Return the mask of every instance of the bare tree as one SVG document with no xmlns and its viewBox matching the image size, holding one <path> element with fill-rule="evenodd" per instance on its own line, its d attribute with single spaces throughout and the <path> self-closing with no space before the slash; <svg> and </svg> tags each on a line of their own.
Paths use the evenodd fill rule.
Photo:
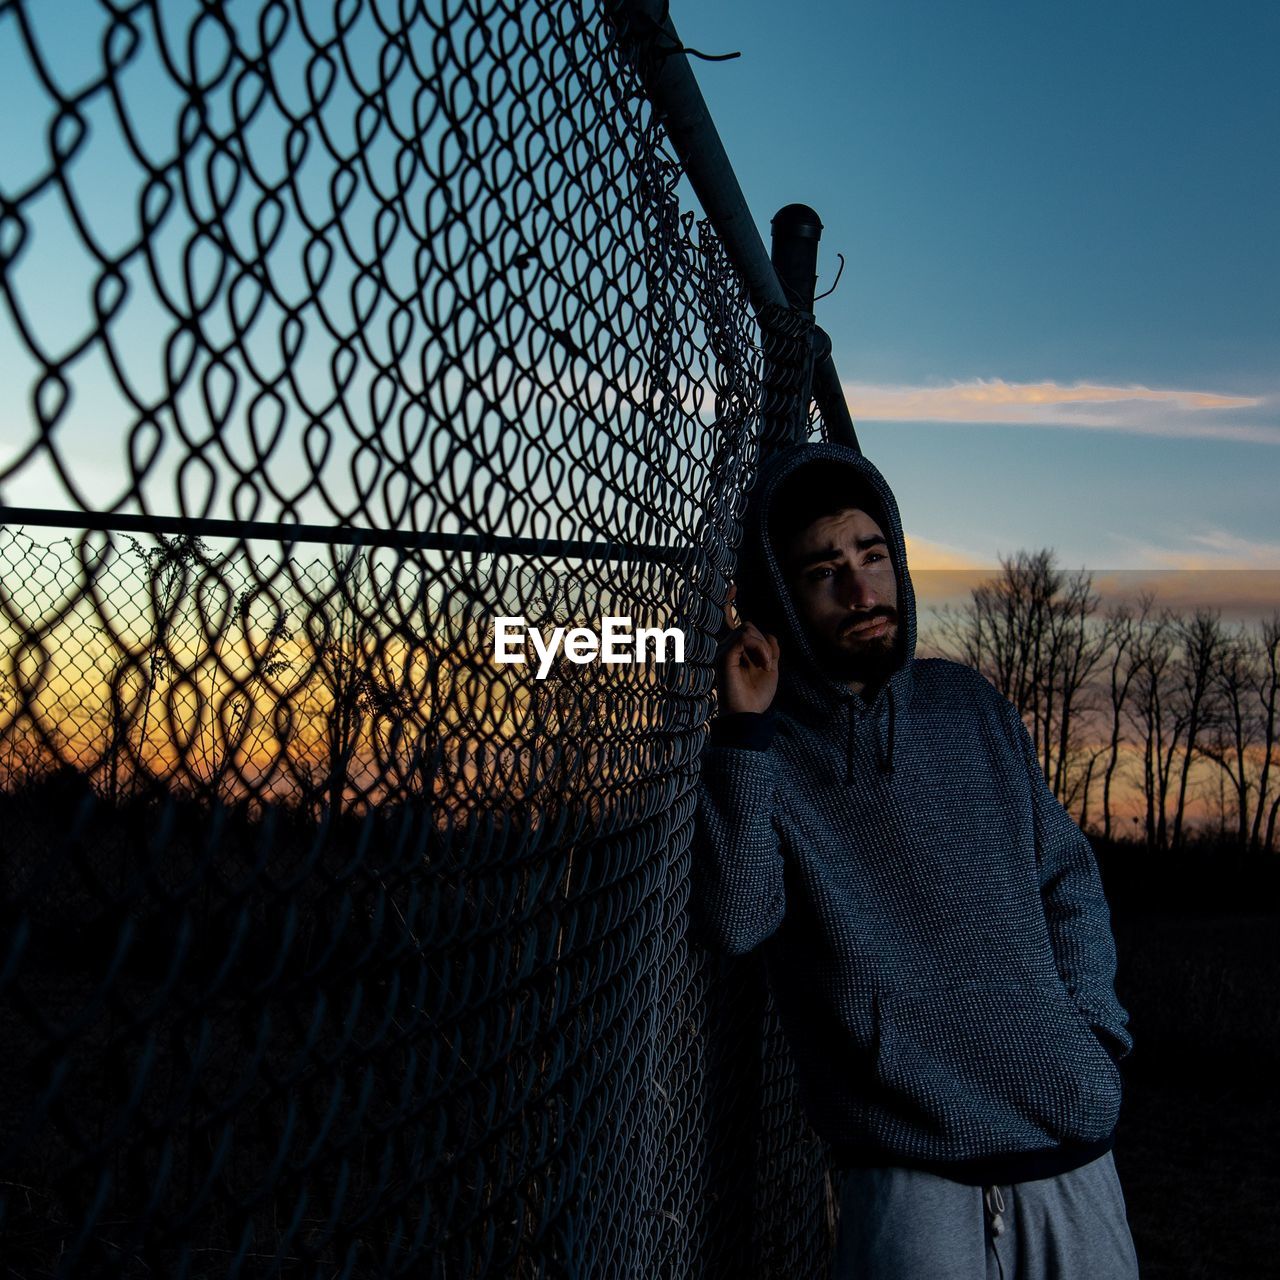
<svg viewBox="0 0 1280 1280">
<path fill-rule="evenodd" d="M 1261 656 L 1258 688 L 1262 718 L 1262 760 L 1254 818 L 1250 834 L 1250 846 L 1256 850 L 1263 846 L 1269 851 L 1273 846 L 1277 808 L 1280 798 L 1271 807 L 1267 826 L 1265 846 L 1260 845 L 1263 815 L 1267 805 L 1272 777 L 1272 763 L 1277 751 L 1277 711 L 1280 704 L 1280 612 L 1276 612 L 1262 624 L 1260 639 Z"/>
<path fill-rule="evenodd" d="M 1146 815 L 1145 834 L 1148 847 L 1166 848 L 1166 801 L 1173 758 L 1181 733 L 1170 714 L 1168 699 L 1174 653 L 1172 631 L 1173 621 L 1167 610 L 1149 622 L 1140 634 L 1135 677 L 1135 697 L 1129 713 L 1142 749 L 1142 784 Z"/>
<path fill-rule="evenodd" d="M 1222 655 L 1213 683 L 1211 713 L 1200 752 L 1219 766 L 1221 783 L 1229 783 L 1234 801 L 1236 839 L 1240 847 L 1259 851 L 1271 780 L 1271 767 L 1276 745 L 1276 714 L 1280 680 L 1280 613 L 1263 623 L 1255 635 L 1243 629 L 1224 639 Z"/>
<path fill-rule="evenodd" d="M 979 669 L 1028 721 L 1046 782 L 1065 804 L 1078 802 L 1087 814 L 1089 786 L 1096 770 L 1098 753 L 1078 746 L 1080 720 L 1089 707 L 1082 702 L 1091 678 L 1106 653 L 1107 635 L 1094 624 L 1099 601 L 1090 574 L 1083 570 L 1068 574 L 1056 566 L 1054 552 L 1045 550 L 1002 558 L 1000 575 L 977 586 L 962 609 L 940 611 L 940 647 L 956 660 Z"/>
<path fill-rule="evenodd" d="M 1175 626 L 1180 651 L 1178 659 L 1179 674 L 1177 715 L 1184 728 L 1185 742 L 1183 747 L 1176 804 L 1173 817 L 1172 846 L 1178 849 L 1182 845 L 1189 775 L 1206 719 L 1211 715 L 1210 698 L 1225 642 L 1219 611 L 1199 608 L 1190 620 L 1179 619 Z"/>
<path fill-rule="evenodd" d="M 1226 824 L 1225 783 L 1229 782 L 1234 800 L 1237 840 L 1242 847 L 1247 843 L 1250 812 L 1250 795 L 1254 788 L 1250 767 L 1250 758 L 1258 740 L 1261 724 L 1252 704 L 1252 696 L 1257 680 L 1255 665 L 1258 657 L 1256 643 L 1244 631 L 1224 638 L 1220 661 L 1212 682 L 1210 711 L 1205 720 L 1200 748 L 1201 754 L 1218 765 L 1222 799 L 1220 803 L 1220 825 L 1224 839 Z"/>
<path fill-rule="evenodd" d="M 1112 795 L 1119 761 L 1124 713 L 1142 661 L 1142 638 L 1149 625 L 1155 597 L 1154 593 L 1146 592 L 1137 597 L 1137 614 L 1127 605 L 1116 607 L 1109 612 L 1104 629 L 1103 650 L 1109 657 L 1108 681 L 1110 721 L 1109 739 L 1106 750 L 1107 761 L 1103 781 L 1103 836 L 1110 840 L 1112 833 Z"/>
<path fill-rule="evenodd" d="M 366 681 L 372 636 L 369 618 L 361 598 L 361 585 L 366 574 L 365 555 L 356 546 L 336 565 L 331 589 L 322 598 L 308 597 L 304 602 L 304 627 L 313 658 L 298 683 L 308 686 L 314 678 L 326 696 L 319 715 L 318 739 L 322 755 L 318 771 L 309 767 L 305 787 L 309 801 L 318 807 L 318 818 L 326 812 L 334 824 L 344 811 L 347 786 L 366 717 Z M 303 732 L 310 737 L 310 726 Z"/>
<path fill-rule="evenodd" d="M 1107 753 L 1107 746 L 1100 746 L 1089 750 L 1075 753 L 1083 758 L 1083 769 L 1071 771 L 1069 775 L 1075 779 L 1068 788 L 1062 802 L 1067 809 L 1078 808 L 1078 821 L 1082 829 L 1087 829 L 1090 816 L 1090 804 L 1092 781 L 1099 762 Z"/>
<path fill-rule="evenodd" d="M 982 672 L 1024 715 L 1037 716 L 1036 693 L 1041 677 L 1046 613 L 1049 601 L 1060 588 L 1062 575 L 1053 567 L 1053 552 L 1046 550 L 1035 553 L 1020 552 L 1001 559 L 1000 575 L 978 585 L 971 593 L 970 602 L 957 612 L 948 608 L 940 611 L 939 634 L 941 645 L 953 658 Z M 1040 720 L 1036 718 L 1033 739 L 1039 744 Z"/>
<path fill-rule="evenodd" d="M 254 594 L 253 589 L 243 589 L 236 599 L 236 609 L 246 649 L 250 655 L 250 667 L 246 677 L 237 683 L 226 697 L 217 701 L 211 691 L 210 703 L 215 709 L 213 732 L 221 718 L 222 740 L 213 742 L 209 753 L 207 784 L 214 797 L 232 799 L 226 786 L 229 773 L 236 769 L 236 761 L 242 751 L 250 753 L 267 716 L 263 712 L 272 708 L 279 699 L 273 682 L 291 669 L 291 661 L 283 656 L 284 648 L 292 637 L 285 609 L 276 603 L 261 649 L 253 646 L 251 610 Z M 215 712 L 219 705 L 225 715 L 218 717 Z"/>
<path fill-rule="evenodd" d="M 103 755 L 105 793 L 113 800 L 128 793 L 119 776 L 123 756 L 128 755 L 134 788 L 146 786 L 144 753 L 152 730 L 152 711 L 160 685 L 185 672 L 187 666 L 175 658 L 183 602 L 188 602 L 194 576 L 200 565 L 209 563 L 210 549 L 200 538 L 185 533 L 171 539 L 157 533 L 158 545 L 148 548 L 132 537 L 125 536 L 145 575 L 152 630 L 140 647 L 146 663 L 139 663 L 139 655 L 125 648 L 109 678 L 108 739 Z M 141 674 L 141 689 L 131 693 L 126 690 L 135 674 Z M 137 724 L 137 746 L 133 749 L 130 739 Z M 170 735 L 182 727 L 171 720 Z"/>
<path fill-rule="evenodd" d="M 1166 610 L 1143 631 L 1134 682 L 1136 696 L 1130 716 L 1143 750 L 1143 789 L 1147 812 L 1146 836 L 1150 846 L 1161 849 L 1180 847 L 1184 841 L 1192 765 L 1202 753 L 1206 724 L 1213 719 L 1212 688 L 1222 655 L 1224 635 L 1218 611 L 1199 608 L 1190 619 Z"/>
<path fill-rule="evenodd" d="M 1104 629 L 1094 625 L 1100 597 L 1093 589 L 1091 576 L 1081 569 L 1063 578 L 1058 596 L 1051 598 L 1047 612 L 1047 655 L 1043 696 L 1045 733 L 1044 759 L 1052 769 L 1052 790 L 1065 803 L 1073 802 L 1083 782 L 1082 816 L 1087 813 L 1088 784 L 1096 764 L 1097 751 L 1084 752 L 1085 766 L 1083 777 L 1072 778 L 1069 764 L 1080 753 L 1073 750 L 1078 711 L 1088 710 L 1081 699 L 1104 655 L 1108 638 Z"/>
</svg>

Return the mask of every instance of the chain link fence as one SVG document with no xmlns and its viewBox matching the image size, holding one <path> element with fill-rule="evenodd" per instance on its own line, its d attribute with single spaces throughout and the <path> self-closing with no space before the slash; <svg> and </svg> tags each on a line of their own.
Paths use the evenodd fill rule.
<svg viewBox="0 0 1280 1280">
<path fill-rule="evenodd" d="M 763 432 L 825 432 L 809 401 L 812 316 L 758 306 L 712 226 L 678 207 L 679 163 L 645 84 L 679 48 L 641 6 L 479 0 L 196 3 L 0 0 L 0 61 L 16 129 L 0 166 L 0 502 L 0 828 L 4 833 L 0 959 L 0 1255 L 10 1276 L 823 1276 L 832 1239 L 824 1151 L 801 1117 L 784 1040 L 757 963 L 710 956 L 686 936 L 693 784 L 711 702 L 715 634 Z M 685 662 L 555 663 L 544 679 L 494 658 L 495 619 L 520 616 L 531 628 L 593 627 L 606 615 L 686 632 Z"/>
</svg>

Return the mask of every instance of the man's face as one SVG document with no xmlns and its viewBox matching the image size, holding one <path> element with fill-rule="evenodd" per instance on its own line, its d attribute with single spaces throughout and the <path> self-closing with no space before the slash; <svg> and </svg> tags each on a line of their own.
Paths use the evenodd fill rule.
<svg viewBox="0 0 1280 1280">
<path fill-rule="evenodd" d="M 884 533 L 876 521 L 862 509 L 848 508 L 818 519 L 790 540 L 784 552 L 785 570 L 794 602 L 815 653 L 833 675 L 859 687 L 889 674 L 893 667 L 898 633 L 897 584 Z"/>
</svg>

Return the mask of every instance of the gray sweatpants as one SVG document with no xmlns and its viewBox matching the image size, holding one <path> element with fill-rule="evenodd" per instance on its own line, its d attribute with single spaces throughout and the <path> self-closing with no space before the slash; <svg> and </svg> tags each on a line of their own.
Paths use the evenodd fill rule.
<svg viewBox="0 0 1280 1280">
<path fill-rule="evenodd" d="M 1058 1176 L 995 1187 L 968 1186 L 928 1172 L 899 1168 L 852 1169 L 839 1175 L 840 1226 L 831 1280 L 1054 1280 L 1134 1280 L 1138 1275 L 1137 1260 L 1113 1158 L 1110 1152 L 1090 1163 Z"/>
</svg>

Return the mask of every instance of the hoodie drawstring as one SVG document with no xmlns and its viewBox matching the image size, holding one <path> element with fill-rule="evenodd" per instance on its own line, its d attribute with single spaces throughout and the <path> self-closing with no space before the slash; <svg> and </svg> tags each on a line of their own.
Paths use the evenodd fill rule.
<svg viewBox="0 0 1280 1280">
<path fill-rule="evenodd" d="M 893 689 L 891 684 L 886 690 L 887 712 L 887 729 L 884 744 L 881 739 L 879 718 L 875 723 L 875 746 L 877 766 L 880 772 L 893 774 L 896 724 L 896 702 Z M 856 714 L 852 700 L 848 704 L 845 784 L 851 784 L 853 780 L 853 764 Z"/>
<path fill-rule="evenodd" d="M 999 1252 L 995 1250 L 995 1242 L 1004 1232 L 1006 1225 L 1003 1215 L 1005 1208 L 1005 1202 L 1000 1187 L 996 1184 L 983 1189 L 983 1197 L 992 1246 L 995 1255 L 999 1276 L 1004 1277 L 1004 1271 Z"/>
<path fill-rule="evenodd" d="M 896 718 L 896 705 L 893 688 L 890 684 L 887 690 L 887 717 L 888 721 L 886 749 L 882 755 L 878 755 L 878 764 L 881 771 L 892 774 L 894 766 L 893 760 Z"/>
</svg>

